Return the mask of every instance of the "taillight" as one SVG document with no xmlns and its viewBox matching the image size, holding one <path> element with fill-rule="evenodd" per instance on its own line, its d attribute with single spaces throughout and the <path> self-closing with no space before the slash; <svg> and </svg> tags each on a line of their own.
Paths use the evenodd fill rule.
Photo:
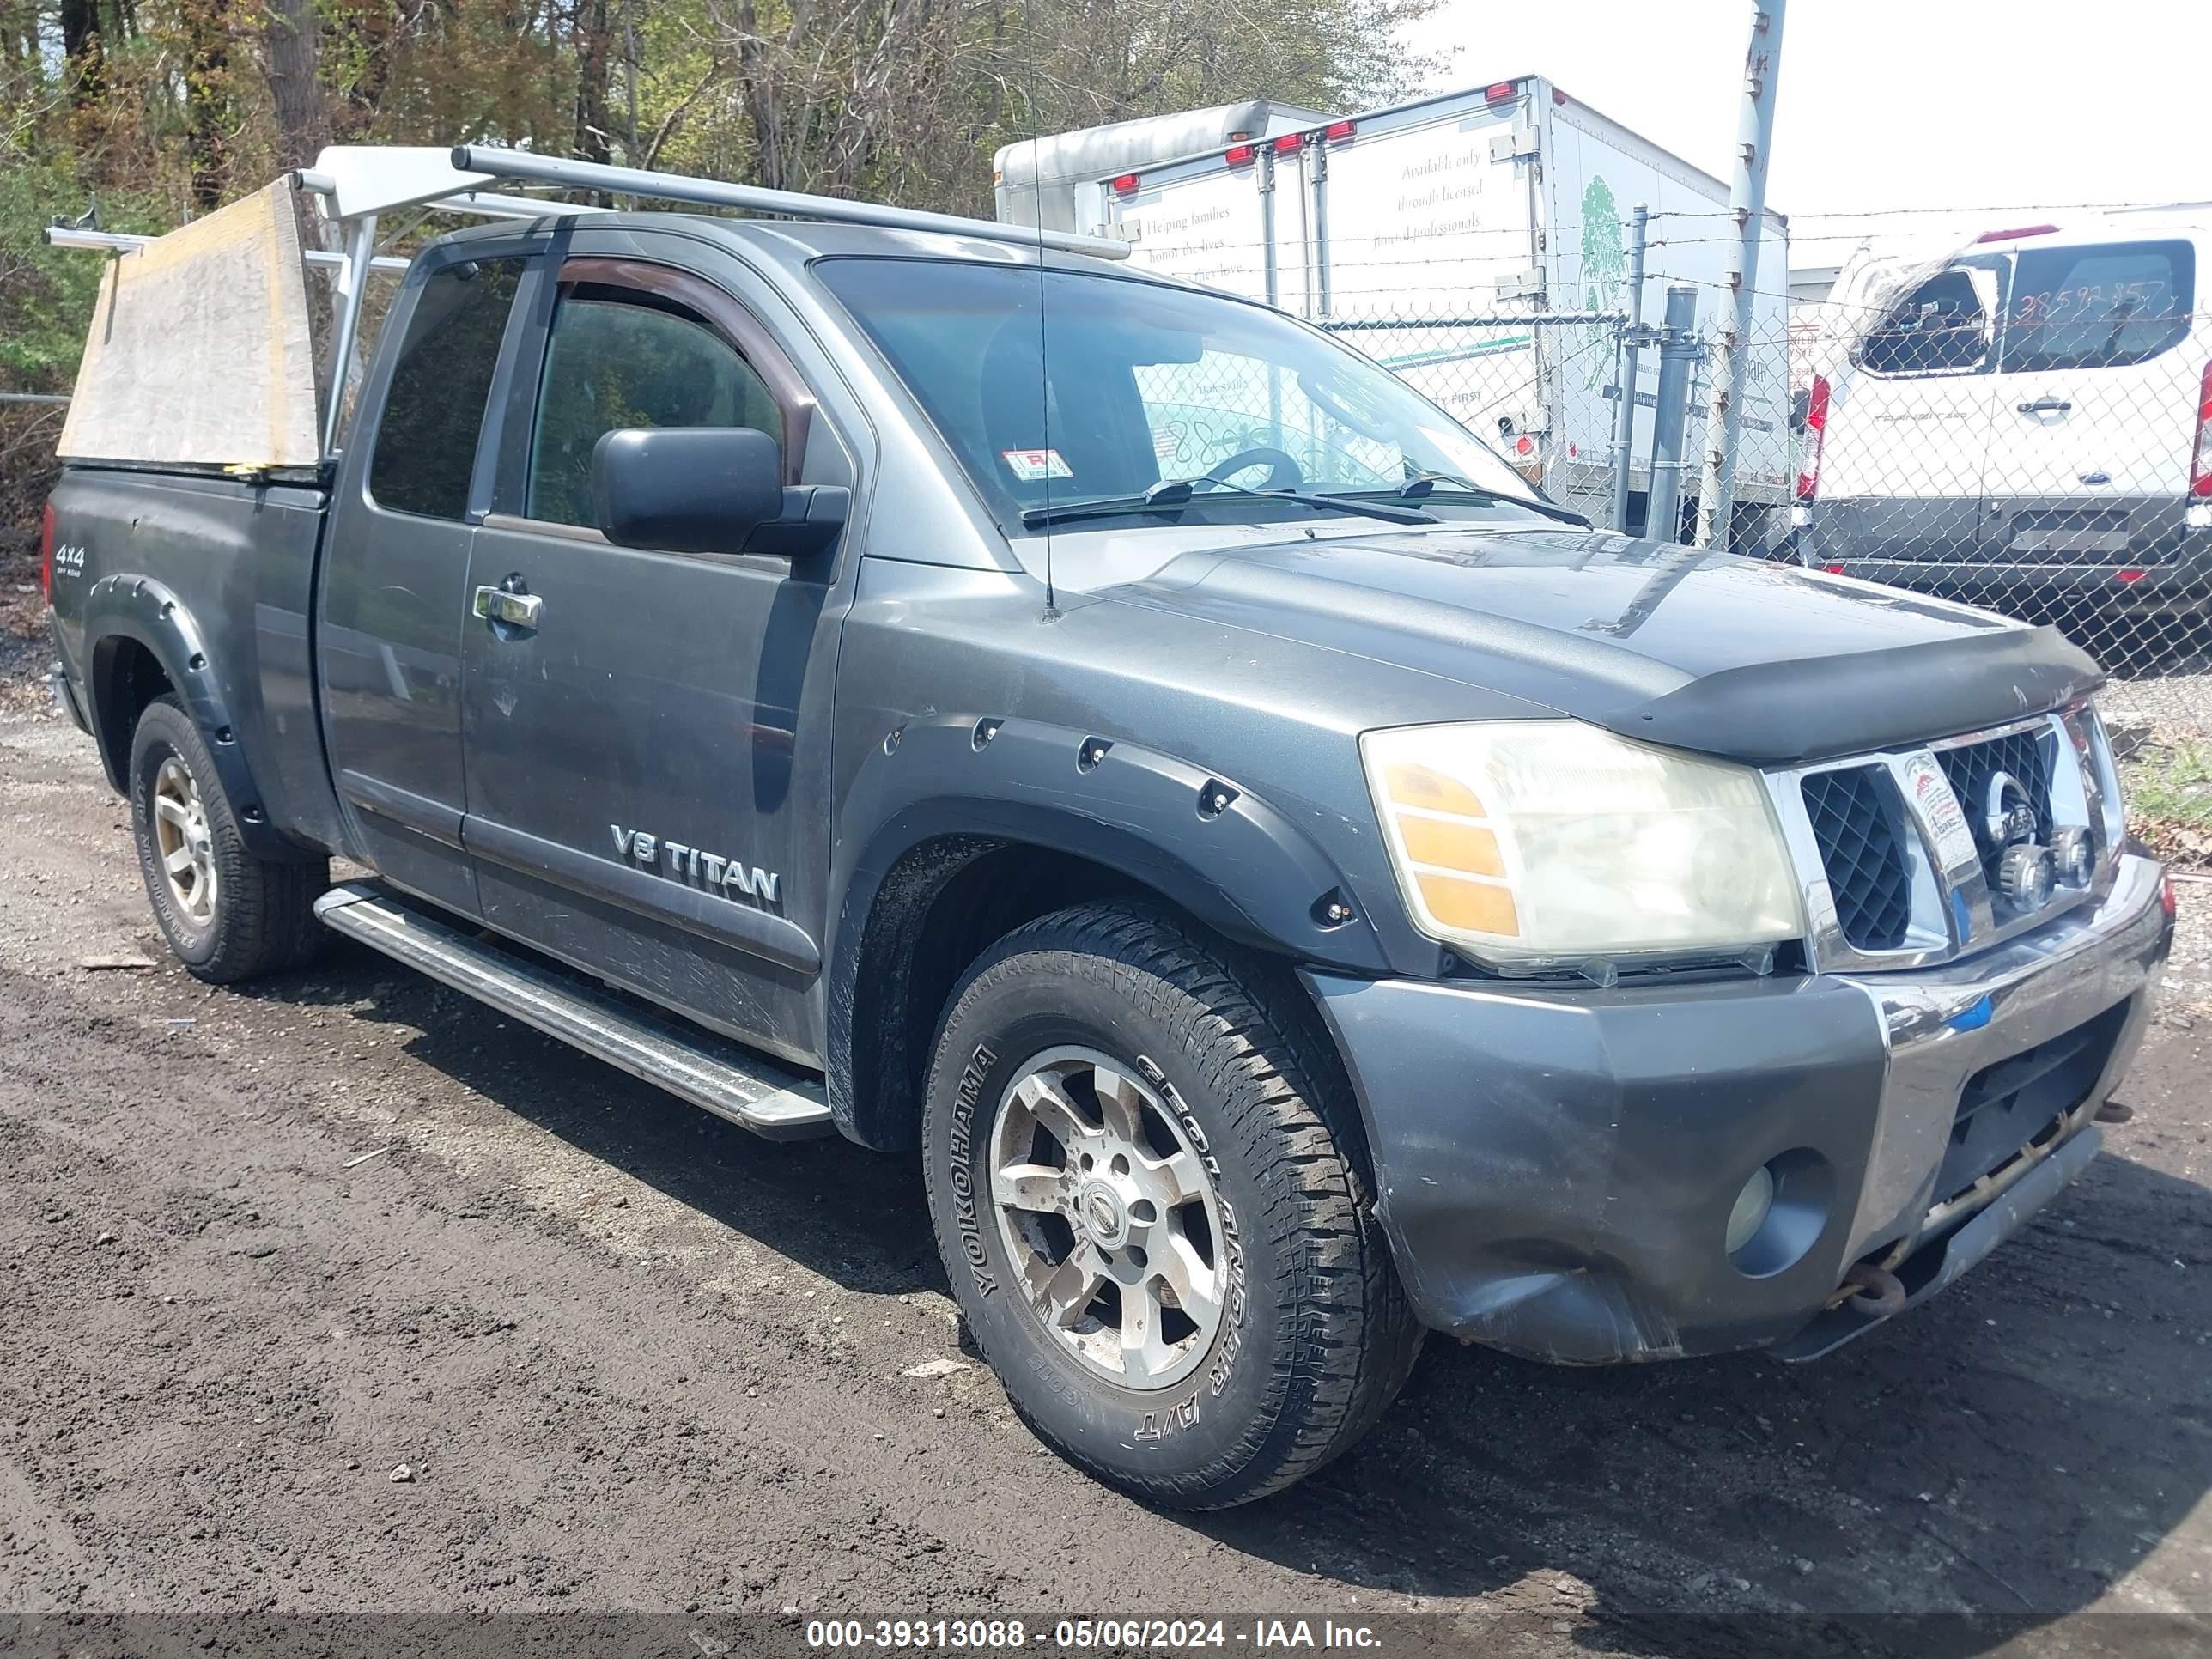
<svg viewBox="0 0 2212 1659">
<path fill-rule="evenodd" d="M 2192 499 L 2212 499 L 2212 362 L 2208 362 L 2201 380 L 2197 426 L 2190 488 Z"/>
<path fill-rule="evenodd" d="M 1304 142 L 1304 136 L 1301 133 L 1285 133 L 1275 137 L 1273 142 L 1273 148 L 1276 153 L 1285 155 L 1295 154 L 1301 149 Z"/>
<path fill-rule="evenodd" d="M 1796 480 L 1796 496 L 1799 501 L 1810 502 L 1816 497 L 1830 399 L 1830 385 L 1825 376 L 1815 375 L 1811 384 L 1803 427 L 1808 435 L 1809 448 Z"/>
<path fill-rule="evenodd" d="M 1334 143 L 1348 143 L 1356 134 L 1356 125 L 1352 119 L 1339 119 L 1329 124 L 1323 131 L 1323 136 L 1328 142 Z"/>
<path fill-rule="evenodd" d="M 43 596 L 48 604 L 52 604 L 54 541 L 55 538 L 55 514 L 51 501 L 45 505 L 42 514 L 40 537 L 41 585 Z"/>
<path fill-rule="evenodd" d="M 1134 195 L 1140 189 L 1141 180 L 1139 175 L 1133 173 L 1127 173 L 1115 177 L 1111 181 L 1111 187 L 1119 196 Z"/>
<path fill-rule="evenodd" d="M 1240 167 L 1252 165 L 1256 158 L 1256 149 L 1249 143 L 1239 143 L 1229 147 L 1224 153 L 1224 160 L 1227 165 L 1232 167 Z"/>
</svg>

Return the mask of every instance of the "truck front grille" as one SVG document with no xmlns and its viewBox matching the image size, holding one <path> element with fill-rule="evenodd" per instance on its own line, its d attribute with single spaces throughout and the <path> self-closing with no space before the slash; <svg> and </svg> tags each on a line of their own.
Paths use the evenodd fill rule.
<svg viewBox="0 0 2212 1659">
<path fill-rule="evenodd" d="M 1905 944 L 1911 911 L 1911 873 L 1896 801 L 1884 771 L 1872 766 L 1813 773 L 1802 779 L 1802 797 L 1845 939 L 1855 949 L 1864 951 L 1894 950 Z"/>
<path fill-rule="evenodd" d="M 2037 814 L 2036 840 L 2047 841 L 2052 826 L 2051 744 L 2056 741 L 2047 732 L 2030 730 L 1940 750 L 1938 757 L 1970 824 L 1973 825 L 1987 883 L 1994 892 L 2003 847 L 1993 842 L 1981 826 L 1988 811 L 1990 781 L 2000 774 L 2008 775 L 2022 787 Z"/>
</svg>

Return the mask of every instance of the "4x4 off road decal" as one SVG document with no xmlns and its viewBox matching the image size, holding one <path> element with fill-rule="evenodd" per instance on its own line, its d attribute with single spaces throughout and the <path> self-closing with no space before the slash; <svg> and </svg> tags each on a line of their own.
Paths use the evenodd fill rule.
<svg viewBox="0 0 2212 1659">
<path fill-rule="evenodd" d="M 1139 1055 L 1136 1066 L 1170 1106 L 1187 1139 L 1214 1182 L 1221 1219 L 1221 1236 L 1218 1243 L 1226 1266 L 1223 1330 L 1219 1347 L 1198 1387 L 1185 1398 L 1161 1408 L 1144 1412 L 1133 1436 L 1138 1442 L 1162 1442 L 1195 1427 L 1200 1419 L 1200 1400 L 1207 1394 L 1218 1398 L 1230 1382 L 1241 1347 L 1245 1308 L 1245 1267 L 1240 1232 L 1233 1205 L 1221 1190 L 1221 1167 L 1204 1133 L 1182 1096 L 1159 1067 L 1146 1056 Z"/>
<path fill-rule="evenodd" d="M 969 1158 L 975 1109 L 988 1073 L 995 1063 L 996 1054 L 988 1045 L 977 1045 L 963 1069 L 953 1108 L 951 1133 L 951 1183 L 962 1252 L 970 1267 L 978 1295 L 988 1297 L 998 1287 L 995 1275 L 989 1270 L 977 1214 Z"/>
</svg>

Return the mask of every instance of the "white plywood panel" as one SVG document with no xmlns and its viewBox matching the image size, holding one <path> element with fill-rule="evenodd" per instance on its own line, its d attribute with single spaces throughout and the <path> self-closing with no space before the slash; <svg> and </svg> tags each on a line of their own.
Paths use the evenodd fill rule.
<svg viewBox="0 0 2212 1659">
<path fill-rule="evenodd" d="M 254 194 L 111 261 L 100 289 L 58 453 L 70 459 L 239 468 L 313 467 L 319 460 L 316 386 L 305 274 L 292 186 L 282 179 Z"/>
</svg>

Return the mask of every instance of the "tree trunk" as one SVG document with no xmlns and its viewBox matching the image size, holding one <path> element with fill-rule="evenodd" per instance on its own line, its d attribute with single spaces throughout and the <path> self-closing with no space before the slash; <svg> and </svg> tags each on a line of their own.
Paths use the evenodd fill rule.
<svg viewBox="0 0 2212 1659">
<path fill-rule="evenodd" d="M 186 105 L 186 143 L 191 195 L 196 212 L 210 212 L 222 204 L 228 181 L 229 154 L 229 15 L 225 0 L 198 0 L 179 10 L 185 40 L 185 85 Z"/>
<path fill-rule="evenodd" d="M 318 79 L 319 52 L 319 26 L 313 0 L 265 0 L 265 45 L 278 133 L 279 161 L 286 167 L 306 167 L 327 140 L 327 123 L 322 92 Z"/>
<path fill-rule="evenodd" d="M 62 0 L 59 9 L 64 57 L 75 72 L 71 79 L 70 94 L 72 100 L 81 105 L 94 100 L 100 93 L 104 78 L 98 0 Z"/>
<path fill-rule="evenodd" d="M 604 164 L 611 160 L 609 101 L 611 27 L 608 0 L 580 0 L 576 21 L 577 95 L 575 111 L 574 152 L 579 158 Z"/>
</svg>

